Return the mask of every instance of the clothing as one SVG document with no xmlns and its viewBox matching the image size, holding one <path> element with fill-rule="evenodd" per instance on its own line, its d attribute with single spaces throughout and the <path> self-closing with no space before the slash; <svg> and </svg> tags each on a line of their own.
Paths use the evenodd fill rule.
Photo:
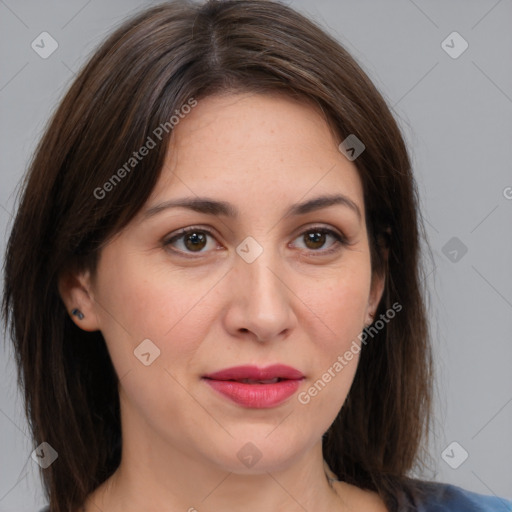
<svg viewBox="0 0 512 512">
<path fill-rule="evenodd" d="M 425 486 L 428 490 L 428 497 L 417 507 L 417 512 L 512 512 L 512 500 L 498 497 L 475 493 L 454 485 L 434 482 L 428 482 Z M 50 512 L 47 506 L 39 512 Z"/>
<path fill-rule="evenodd" d="M 428 488 L 428 496 L 418 508 L 416 512 L 512 512 L 512 500 L 499 497 L 475 493 L 454 485 L 434 482 L 425 483 L 425 488 Z"/>
</svg>

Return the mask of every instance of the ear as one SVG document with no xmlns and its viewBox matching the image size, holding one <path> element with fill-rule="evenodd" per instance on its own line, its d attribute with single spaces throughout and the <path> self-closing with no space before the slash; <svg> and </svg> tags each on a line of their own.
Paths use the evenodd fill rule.
<svg viewBox="0 0 512 512">
<path fill-rule="evenodd" d="M 58 287 L 60 295 L 72 319 L 79 328 L 90 332 L 99 330 L 99 324 L 96 312 L 96 303 L 92 291 L 91 280 L 89 271 L 77 272 L 78 271 L 65 270 L 60 275 L 58 281 Z M 75 308 L 79 310 L 83 313 L 83 318 L 81 319 L 71 313 Z"/>
<path fill-rule="evenodd" d="M 366 315 L 365 326 L 369 326 L 373 321 L 384 291 L 386 283 L 386 272 L 384 269 L 381 273 L 373 273 L 372 278 L 371 287 L 368 304 L 366 311 Z M 387 262 L 389 251 L 388 247 L 383 249 L 385 260 Z M 384 268 L 388 268 L 386 264 Z"/>
<path fill-rule="evenodd" d="M 383 294 L 385 286 L 385 274 L 379 275 L 374 275 L 372 278 L 372 282 L 370 294 L 368 304 L 366 311 L 366 316 L 365 325 L 368 326 L 374 321 L 374 317 L 379 304 Z"/>
</svg>

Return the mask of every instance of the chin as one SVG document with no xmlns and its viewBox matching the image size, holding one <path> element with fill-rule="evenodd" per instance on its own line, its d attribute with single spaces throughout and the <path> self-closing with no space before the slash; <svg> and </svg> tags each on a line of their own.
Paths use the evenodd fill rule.
<svg viewBox="0 0 512 512">
<path fill-rule="evenodd" d="M 291 432 L 283 428 L 279 435 L 275 426 L 269 428 L 269 425 L 260 425 L 259 429 L 253 426 L 239 433 L 232 432 L 233 438 L 226 439 L 227 434 L 224 438 L 224 444 L 213 441 L 209 447 L 216 446 L 216 451 L 206 456 L 217 466 L 228 472 L 239 474 L 258 474 L 270 472 L 279 472 L 298 462 L 303 455 L 316 443 L 309 438 L 306 439 L 303 431 Z M 319 433 L 317 441 L 322 439 Z"/>
</svg>

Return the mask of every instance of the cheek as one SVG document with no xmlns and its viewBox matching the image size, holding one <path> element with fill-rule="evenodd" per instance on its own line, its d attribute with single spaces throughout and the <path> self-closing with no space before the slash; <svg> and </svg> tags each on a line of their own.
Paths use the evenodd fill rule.
<svg viewBox="0 0 512 512">
<path fill-rule="evenodd" d="M 304 302 L 311 311 L 309 316 L 315 325 L 316 339 L 324 348 L 323 352 L 331 357 L 333 353 L 341 351 L 355 339 L 362 330 L 369 298 L 370 282 L 369 272 L 362 267 L 357 269 L 338 272 L 318 283 L 314 287 L 310 286 L 303 292 Z"/>
<path fill-rule="evenodd" d="M 208 313 L 208 291 L 212 289 L 218 280 L 205 272 L 196 272 L 192 275 L 181 270 L 162 271 L 161 267 L 151 267 L 147 264 L 148 258 L 118 257 L 113 261 L 107 254 L 102 263 L 102 279 L 98 287 L 97 300 L 102 332 L 107 342 L 114 364 L 120 375 L 141 365 L 140 361 L 134 356 L 134 350 L 145 340 L 150 340 L 160 351 L 158 363 L 165 368 L 178 369 L 193 355 L 201 341 L 206 337 L 213 312 Z M 116 251 L 117 254 L 129 254 L 128 252 Z"/>
<path fill-rule="evenodd" d="M 202 298 L 218 280 L 206 275 L 193 277 L 177 271 L 165 273 L 145 265 L 143 259 L 131 258 L 116 258 L 115 263 L 105 258 L 103 262 L 102 279 L 97 288 L 98 313 L 101 323 L 101 329 L 120 382 L 121 398 L 130 403 L 129 408 L 135 407 L 149 421 L 158 422 L 158 417 L 166 417 L 174 411 L 173 421 L 178 430 L 181 423 L 187 426 L 200 411 L 197 405 L 183 386 L 190 364 L 202 340 L 206 338 L 214 311 L 207 312 L 207 298 Z M 149 364 L 145 365 L 134 353 L 149 353 Z M 145 347 L 143 352 L 138 347 Z"/>
<path fill-rule="evenodd" d="M 368 298 L 369 280 L 363 275 L 354 275 L 349 278 L 341 278 L 326 289 L 310 290 L 306 303 L 314 313 L 310 314 L 311 350 L 309 357 L 312 372 L 305 388 L 297 397 L 299 402 L 309 413 L 309 417 L 319 431 L 325 432 L 334 420 L 343 405 L 350 390 L 358 365 L 361 348 L 359 337 L 362 330 Z"/>
<path fill-rule="evenodd" d="M 319 422 L 327 421 L 327 426 L 323 423 L 322 428 L 330 425 L 329 421 L 333 421 L 344 402 L 352 384 L 358 365 L 361 348 L 359 337 L 363 327 L 369 294 L 370 282 L 369 270 L 365 271 L 365 266 L 361 265 L 358 269 L 353 268 L 349 271 L 339 272 L 328 280 L 329 285 L 322 287 L 320 281 L 314 288 L 309 287 L 304 300 L 310 310 L 307 317 L 310 324 L 305 328 L 310 331 L 311 343 L 311 351 L 309 359 L 313 371 L 303 395 L 298 397 L 301 404 L 319 413 L 310 413 L 318 417 Z"/>
<path fill-rule="evenodd" d="M 322 369 L 297 396 L 299 410 L 303 409 L 304 421 L 310 422 L 312 431 L 323 434 L 328 430 L 342 408 L 348 395 L 353 382 L 358 363 L 358 355 L 354 355 L 352 360 L 343 364 L 335 358 L 326 365 Z"/>
</svg>

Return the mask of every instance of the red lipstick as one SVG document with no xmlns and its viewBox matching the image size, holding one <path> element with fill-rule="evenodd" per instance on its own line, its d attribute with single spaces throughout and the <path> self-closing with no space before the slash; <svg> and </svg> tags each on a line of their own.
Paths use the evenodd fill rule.
<svg viewBox="0 0 512 512">
<path fill-rule="evenodd" d="M 249 365 L 229 368 L 203 376 L 203 378 L 213 389 L 239 405 L 251 408 L 269 408 L 279 405 L 296 392 L 304 376 L 299 370 L 282 364 L 278 364 L 263 368 Z"/>
</svg>

